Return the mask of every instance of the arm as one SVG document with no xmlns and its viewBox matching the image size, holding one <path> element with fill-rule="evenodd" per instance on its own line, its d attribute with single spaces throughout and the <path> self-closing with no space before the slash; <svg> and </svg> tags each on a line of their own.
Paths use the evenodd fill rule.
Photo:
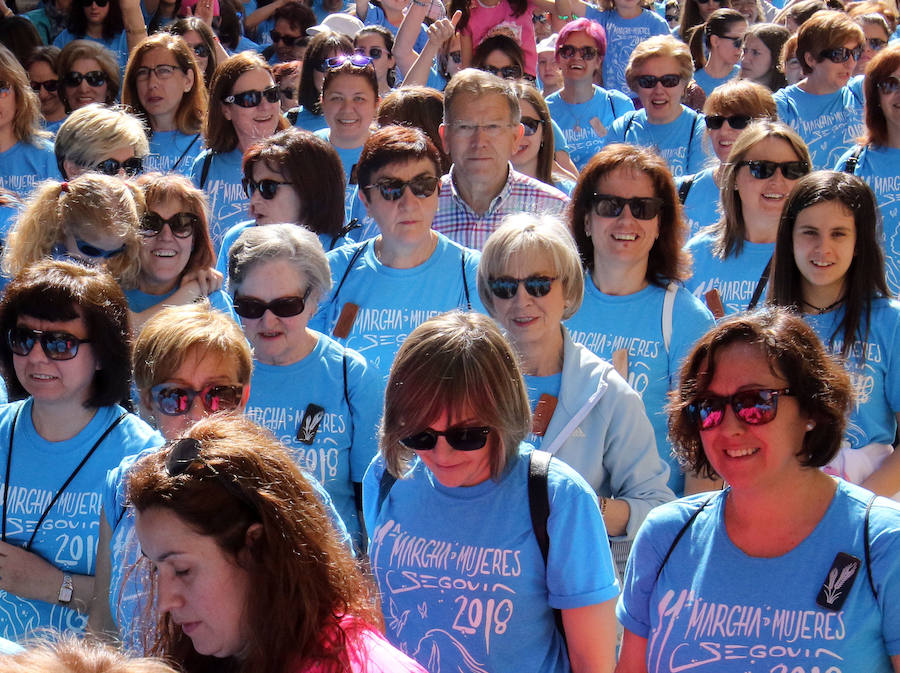
<svg viewBox="0 0 900 673">
<path fill-rule="evenodd" d="M 205 297 L 222 288 L 224 277 L 222 273 L 210 267 L 195 270 L 184 275 L 180 282 L 179 289 L 166 299 L 139 313 L 129 312 L 133 334 L 139 333 L 144 324 L 166 306 L 181 305 L 186 305 Z"/>
<path fill-rule="evenodd" d="M 896 493 L 900 492 L 900 451 L 895 447 L 894 452 L 886 457 L 877 470 L 870 475 L 861 485 L 879 495 L 889 497 L 893 497 Z M 900 412 L 896 416 L 899 424 L 900 422 Z"/>
<path fill-rule="evenodd" d="M 131 53 L 141 41 L 147 37 L 147 32 L 142 13 L 141 8 L 140 0 L 118 0 L 121 8 L 123 23 L 129 50 Z"/>
<path fill-rule="evenodd" d="M 558 18 L 558 16 L 567 16 L 574 20 L 576 14 L 579 17 L 585 17 L 587 5 L 583 0 L 556 0 L 555 5 L 555 9 L 550 10 L 553 14 L 554 18 Z M 558 19 L 564 24 L 568 22 L 568 19 Z"/>
<path fill-rule="evenodd" d="M 577 168 L 572 161 L 568 152 L 564 150 L 557 150 L 554 154 L 554 158 L 557 164 L 565 171 L 575 176 L 576 181 L 579 174 L 579 172 Z"/>
<path fill-rule="evenodd" d="M 5 542 L 0 542 L 0 588 L 24 599 L 38 600 L 53 604 L 57 604 L 64 571 L 56 567 L 37 554 Z M 94 577 L 89 575 L 72 574 L 74 585 L 72 600 L 67 606 L 85 613 L 94 591 Z"/>
<path fill-rule="evenodd" d="M 891 661 L 892 667 L 895 673 L 900 673 L 900 655 L 891 655 Z"/>
<path fill-rule="evenodd" d="M 8 7 L 4 0 L 0 0 L 0 16 L 7 18 L 13 17 L 15 14 L 12 9 Z"/>
<path fill-rule="evenodd" d="M 417 56 L 414 47 L 423 20 L 427 14 L 429 7 L 429 2 L 421 0 L 413 0 L 399 26 L 392 51 L 397 66 L 404 75 L 412 68 Z M 430 41 L 431 33 L 427 33 Z"/>
<path fill-rule="evenodd" d="M 616 620 L 614 612 L 615 598 L 602 603 L 578 608 L 562 610 L 562 620 L 567 643 L 570 662 L 573 673 L 612 673 L 615 663 Z"/>
<path fill-rule="evenodd" d="M 625 535 L 631 511 L 631 508 L 626 500 L 600 497 L 601 511 L 605 509 L 603 516 L 608 535 L 612 537 Z"/>
<path fill-rule="evenodd" d="M 647 643 L 647 639 L 633 633 L 629 630 L 625 629 L 618 663 L 615 669 L 615 673 L 647 673 L 646 655 Z"/>
<path fill-rule="evenodd" d="M 111 575 L 110 540 L 113 535 L 105 514 L 105 510 L 101 507 L 95 575 L 94 592 L 88 607 L 89 617 L 87 627 L 88 632 L 94 637 L 111 643 L 118 637 L 118 633 L 109 604 Z"/>
<path fill-rule="evenodd" d="M 356 15 L 361 21 L 365 22 L 368 12 L 368 0 L 355 0 Z"/>
<path fill-rule="evenodd" d="M 245 30 L 250 31 L 254 30 L 258 25 L 272 16 L 276 10 L 284 4 L 284 0 L 277 0 L 267 5 L 258 8 L 245 18 L 244 22 Z"/>
<path fill-rule="evenodd" d="M 426 30 L 429 39 L 421 52 L 406 72 L 403 83 L 405 85 L 426 85 L 431 66 L 442 44 L 453 36 L 456 26 L 461 16 L 461 12 L 457 11 L 451 19 L 441 19 L 431 24 Z M 395 57 L 400 65 L 399 58 L 395 52 Z M 415 54 L 410 48 L 410 53 Z M 404 68 L 401 63 L 401 71 Z"/>
</svg>

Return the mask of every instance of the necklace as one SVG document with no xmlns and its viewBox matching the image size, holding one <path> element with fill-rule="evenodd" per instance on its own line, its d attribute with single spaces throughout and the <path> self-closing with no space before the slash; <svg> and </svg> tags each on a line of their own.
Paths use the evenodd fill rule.
<svg viewBox="0 0 900 673">
<path fill-rule="evenodd" d="M 834 302 L 824 307 L 816 306 L 802 299 L 800 300 L 802 304 L 816 311 L 820 315 L 824 314 L 832 310 L 844 302 L 845 298 L 846 297 L 842 297 Z"/>
</svg>

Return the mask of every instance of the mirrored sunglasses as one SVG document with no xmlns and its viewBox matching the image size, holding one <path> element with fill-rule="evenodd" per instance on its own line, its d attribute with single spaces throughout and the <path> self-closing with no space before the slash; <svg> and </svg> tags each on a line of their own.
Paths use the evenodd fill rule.
<svg viewBox="0 0 900 673">
<path fill-rule="evenodd" d="M 200 43 L 191 48 L 195 55 L 199 58 L 208 58 L 210 55 L 210 49 L 204 44 Z"/>
<path fill-rule="evenodd" d="M 107 159 L 96 164 L 95 170 L 109 176 L 117 176 L 120 170 L 124 170 L 125 174 L 131 178 L 143 172 L 143 163 L 141 158 L 137 157 L 132 157 L 121 162 L 112 158 Z"/>
<path fill-rule="evenodd" d="M 251 108 L 259 106 L 264 98 L 268 103 L 276 103 L 279 99 L 278 87 L 273 85 L 263 90 L 250 90 L 226 96 L 221 100 L 226 104 L 233 104 L 245 108 Z"/>
<path fill-rule="evenodd" d="M 889 43 L 885 40 L 880 38 L 867 38 L 866 42 L 871 50 L 875 51 L 879 51 L 885 47 Z"/>
<path fill-rule="evenodd" d="M 489 278 L 488 285 L 492 293 L 499 299 L 512 299 L 517 294 L 519 285 L 522 284 L 529 295 L 537 298 L 545 296 L 551 291 L 552 284 L 557 278 L 538 275 L 533 275 L 525 278 L 503 277 Z"/>
<path fill-rule="evenodd" d="M 381 47 L 375 46 L 368 48 L 368 52 L 364 47 L 356 47 L 353 54 L 368 56 L 372 61 L 381 59 L 383 55 L 390 55 L 389 51 Z"/>
<path fill-rule="evenodd" d="M 88 339 L 80 339 L 69 333 L 62 331 L 49 331 L 35 330 L 22 326 L 17 326 L 7 331 L 7 342 L 12 352 L 17 355 L 24 356 L 29 355 L 36 343 L 40 343 L 42 350 L 48 359 L 60 361 L 74 359 L 77 355 L 80 344 L 92 342 Z"/>
<path fill-rule="evenodd" d="M 775 419 L 777 412 L 777 405 L 778 397 L 782 395 L 793 395 L 788 387 L 783 389 L 764 389 L 740 391 L 730 396 L 705 395 L 698 398 L 688 406 L 687 410 L 699 430 L 704 431 L 717 427 L 722 423 L 726 406 L 731 406 L 734 413 L 742 422 L 751 425 L 761 425 L 769 423 Z"/>
<path fill-rule="evenodd" d="M 168 219 L 164 219 L 158 214 L 152 211 L 148 211 L 142 219 L 140 231 L 140 235 L 146 238 L 154 237 L 162 231 L 165 225 L 169 225 L 170 230 L 175 238 L 189 238 L 200 224 L 200 218 L 196 215 L 192 213 L 184 212 L 177 213 Z"/>
<path fill-rule="evenodd" d="M 267 310 L 271 311 L 275 316 L 285 318 L 291 317 L 301 314 L 305 309 L 305 303 L 311 292 L 310 286 L 303 296 L 293 296 L 281 297 L 268 302 L 252 297 L 236 295 L 233 304 L 235 312 L 241 317 L 249 319 L 261 319 Z"/>
<path fill-rule="evenodd" d="M 366 190 L 377 189 L 384 200 L 389 201 L 395 201 L 401 198 L 407 186 L 416 198 L 426 198 L 432 195 L 437 187 L 439 182 L 439 178 L 432 176 L 419 176 L 408 181 L 404 181 L 397 179 L 384 179 L 365 187 Z"/>
<path fill-rule="evenodd" d="M 419 433 L 401 439 L 400 443 L 407 448 L 415 451 L 430 450 L 434 449 L 437 443 L 437 439 L 442 436 L 453 449 L 460 451 L 474 451 L 484 447 L 491 431 L 491 427 L 481 426 L 459 426 L 440 431 L 429 428 Z"/>
<path fill-rule="evenodd" d="M 199 396 L 205 411 L 209 413 L 235 410 L 240 403 L 243 395 L 243 386 L 233 385 L 211 384 L 198 391 L 174 384 L 162 383 L 151 387 L 151 397 L 159 411 L 163 414 L 169 416 L 176 416 L 183 415 L 189 412 L 195 399 Z"/>
<path fill-rule="evenodd" d="M 900 90 L 900 78 L 893 76 L 892 76 L 880 81 L 876 85 L 881 93 L 886 95 L 893 94 Z"/>
<path fill-rule="evenodd" d="M 737 167 L 747 166 L 751 176 L 757 179 L 767 179 L 773 176 L 776 170 L 780 169 L 783 176 L 789 180 L 796 180 L 808 173 L 810 169 L 808 163 L 804 161 L 777 162 L 764 160 L 750 160 L 738 162 Z"/>
<path fill-rule="evenodd" d="M 663 200 L 657 197 L 637 197 L 627 198 L 604 194 L 593 194 L 593 211 L 600 217 L 618 217 L 622 212 L 627 204 L 633 217 L 640 220 L 650 220 L 658 215 L 663 205 Z"/>
<path fill-rule="evenodd" d="M 343 54 L 325 59 L 323 72 L 338 68 L 348 63 L 355 67 L 366 67 L 372 63 L 372 59 L 362 54 L 355 53 L 353 54 Z"/>
<path fill-rule="evenodd" d="M 592 60 L 597 57 L 598 51 L 596 47 L 588 45 L 589 46 L 576 47 L 573 45 L 566 44 L 558 48 L 557 53 L 560 58 L 568 60 L 579 54 L 584 61 Z"/>
<path fill-rule="evenodd" d="M 499 67 L 489 65 L 485 65 L 482 69 L 484 71 L 507 80 L 516 80 L 522 78 L 522 70 L 520 66 L 514 65 Z"/>
</svg>

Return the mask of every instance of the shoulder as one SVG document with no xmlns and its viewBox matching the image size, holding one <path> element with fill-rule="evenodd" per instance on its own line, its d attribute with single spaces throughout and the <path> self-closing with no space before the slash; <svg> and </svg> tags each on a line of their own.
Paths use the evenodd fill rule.
<svg viewBox="0 0 900 673">
<path fill-rule="evenodd" d="M 543 182 L 514 170 L 510 170 L 509 179 L 509 183 L 513 190 L 548 200 L 561 202 L 562 204 L 568 203 L 569 199 L 563 192 Z"/>
<path fill-rule="evenodd" d="M 647 516 L 638 533 L 638 538 L 642 538 L 642 542 L 651 541 L 655 548 L 665 550 L 670 546 L 673 539 L 685 526 L 692 516 L 696 516 L 695 522 L 700 523 L 700 509 L 704 512 L 706 522 L 717 520 L 706 518 L 714 515 L 728 491 L 717 491 L 696 494 L 665 503 L 652 509 Z"/>
<path fill-rule="evenodd" d="M 340 268 L 347 265 L 352 258 L 358 253 L 361 253 L 361 249 L 368 245 L 366 240 L 361 242 L 348 244 L 338 247 L 326 252 L 326 256 L 332 268 L 332 272 L 336 268 Z"/>
<path fill-rule="evenodd" d="M 714 319 L 711 313 L 704 303 L 690 292 L 684 286 L 678 285 L 675 298 L 675 309 L 678 313 L 676 324 L 676 328 L 682 325 L 686 317 L 684 314 L 688 314 L 700 321 L 700 325 L 704 330 L 709 326 L 714 325 Z"/>
<path fill-rule="evenodd" d="M 708 232 L 700 232 L 691 237 L 688 241 L 685 246 L 692 254 L 705 253 L 710 251 L 714 243 L 714 236 Z"/>
</svg>

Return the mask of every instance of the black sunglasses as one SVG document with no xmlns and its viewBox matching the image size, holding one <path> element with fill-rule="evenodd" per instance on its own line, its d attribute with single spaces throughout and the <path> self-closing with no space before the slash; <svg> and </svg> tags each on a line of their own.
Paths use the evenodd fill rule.
<svg viewBox="0 0 900 673">
<path fill-rule="evenodd" d="M 560 57 L 567 60 L 573 58 L 576 54 L 580 54 L 581 58 L 586 61 L 595 59 L 599 53 L 595 46 L 588 46 L 576 47 L 573 45 L 566 44 L 558 48 L 557 52 Z"/>
<path fill-rule="evenodd" d="M 534 135 L 540 129 L 544 122 L 542 119 L 538 119 L 524 116 L 520 120 L 524 128 L 524 135 L 529 137 Z"/>
<path fill-rule="evenodd" d="M 148 211 L 142 218 L 141 227 L 139 232 L 141 236 L 148 238 L 157 236 L 163 230 L 164 226 L 168 224 L 173 235 L 177 238 L 187 238 L 193 234 L 200 222 L 200 218 L 196 214 L 185 212 L 180 212 L 167 219 L 162 218 L 160 215 L 152 211 Z"/>
<path fill-rule="evenodd" d="M 653 89 L 657 83 L 661 83 L 666 88 L 672 88 L 676 87 L 681 83 L 682 79 L 681 75 L 677 74 L 667 74 L 660 77 L 649 75 L 638 76 L 636 79 L 637 86 L 644 89 Z"/>
<path fill-rule="evenodd" d="M 307 46 L 309 42 L 309 38 L 303 35 L 293 36 L 285 35 L 275 30 L 271 30 L 269 33 L 273 44 L 281 42 L 287 47 L 300 46 L 300 47 Z"/>
<path fill-rule="evenodd" d="M 743 37 L 737 37 L 722 35 L 715 35 L 722 40 L 731 41 L 734 47 L 740 49 L 743 44 Z"/>
<path fill-rule="evenodd" d="M 282 297 L 266 302 L 256 298 L 245 296 L 235 296 L 233 304 L 235 312 L 241 317 L 249 319 L 261 319 L 267 310 L 271 311 L 275 316 L 285 318 L 291 317 L 301 314 L 305 309 L 305 303 L 311 292 L 310 286 L 303 296 L 292 296 Z"/>
<path fill-rule="evenodd" d="M 80 85 L 83 80 L 86 80 L 89 86 L 96 88 L 103 86 L 109 80 L 105 72 L 99 70 L 87 72 L 83 74 L 79 72 L 73 71 L 66 73 L 64 80 L 65 85 L 71 87 L 76 87 Z"/>
<path fill-rule="evenodd" d="M 819 55 L 820 60 L 827 59 L 836 64 L 844 63 L 852 57 L 854 60 L 858 60 L 864 49 L 860 46 L 852 49 L 844 47 L 835 48 L 821 51 Z"/>
<path fill-rule="evenodd" d="M 368 48 L 368 53 L 364 47 L 355 47 L 354 53 L 358 55 L 367 56 L 373 61 L 380 59 L 384 54 L 390 55 L 389 51 L 381 47 L 375 46 Z"/>
<path fill-rule="evenodd" d="M 782 174 L 785 179 L 792 180 L 796 180 L 808 173 L 810 169 L 808 163 L 804 161 L 798 161 L 778 162 L 763 160 L 750 160 L 738 162 L 737 167 L 747 166 L 751 176 L 757 179 L 767 179 L 773 176 L 776 170 L 780 168 Z"/>
<path fill-rule="evenodd" d="M 484 65 L 482 70 L 499 77 L 509 80 L 516 80 L 522 78 L 522 70 L 520 66 L 514 65 L 499 67 L 488 65 Z"/>
<path fill-rule="evenodd" d="M 210 50 L 205 44 L 199 43 L 192 48 L 195 55 L 200 58 L 208 58 L 210 55 Z"/>
<path fill-rule="evenodd" d="M 542 297 L 547 295 L 551 291 L 552 283 L 557 278 L 537 275 L 533 275 L 521 279 L 503 276 L 504 277 L 489 278 L 488 285 L 491 291 L 497 298 L 504 299 L 512 299 L 517 294 L 519 284 L 523 285 L 527 293 L 533 297 Z"/>
<path fill-rule="evenodd" d="M 618 217 L 622 212 L 627 204 L 633 217 L 640 220 L 650 220 L 658 215 L 663 205 L 663 200 L 657 197 L 637 197 L 627 198 L 604 194 L 595 193 L 592 197 L 594 212 L 601 217 Z"/>
<path fill-rule="evenodd" d="M 452 51 L 448 53 L 448 57 L 457 65 L 461 63 L 462 58 L 461 51 Z"/>
<path fill-rule="evenodd" d="M 205 410 L 209 413 L 234 410 L 240 404 L 243 394 L 243 386 L 233 385 L 211 384 L 199 391 L 169 383 L 162 383 L 151 387 L 151 396 L 161 414 L 169 416 L 178 416 L 186 414 L 191 408 L 195 399 L 199 396 Z"/>
<path fill-rule="evenodd" d="M 890 76 L 883 80 L 879 81 L 876 85 L 882 94 L 888 95 L 896 93 L 900 88 L 900 79 L 895 76 Z"/>
<path fill-rule="evenodd" d="M 41 88 L 43 87 L 47 92 L 51 93 L 56 92 L 59 86 L 59 80 L 53 79 L 41 82 L 33 81 L 30 83 L 32 90 L 39 94 Z"/>
<path fill-rule="evenodd" d="M 387 201 L 395 201 L 401 198 L 407 186 L 416 198 L 426 198 L 432 195 L 437 187 L 439 182 L 439 178 L 432 176 L 418 176 L 408 181 L 404 181 L 397 179 L 384 179 L 363 188 L 366 190 L 377 188 L 382 198 Z"/>
<path fill-rule="evenodd" d="M 250 90 L 226 96 L 222 100 L 223 103 L 230 104 L 234 104 L 244 108 L 251 108 L 259 106 L 264 98 L 268 103 L 276 103 L 279 99 L 278 87 L 273 85 L 263 90 Z"/>
<path fill-rule="evenodd" d="M 761 425 L 769 423 L 775 419 L 777 412 L 777 403 L 779 395 L 792 395 L 790 388 L 782 389 L 764 389 L 740 391 L 729 396 L 707 395 L 700 397 L 690 404 L 687 409 L 695 424 L 701 431 L 711 429 L 720 425 L 724 418 L 725 407 L 730 405 L 736 416 L 743 422 L 750 425 Z"/>
<path fill-rule="evenodd" d="M 109 176 L 116 176 L 120 170 L 124 170 L 125 174 L 131 178 L 143 172 L 143 163 L 141 158 L 137 157 L 132 157 L 121 162 L 115 159 L 111 158 L 101 161 L 95 166 L 95 170 Z"/>
<path fill-rule="evenodd" d="M 17 355 L 28 356 L 36 343 L 40 343 L 42 350 L 48 359 L 60 361 L 74 359 L 77 355 L 80 344 L 92 342 L 88 339 L 80 339 L 69 333 L 62 331 L 49 331 L 35 330 L 22 326 L 17 326 L 7 331 L 7 342 L 12 352 Z"/>
<path fill-rule="evenodd" d="M 101 8 L 108 5 L 110 0 L 79 0 L 78 4 L 82 7 L 88 7 L 93 4 L 94 4 Z"/>
<path fill-rule="evenodd" d="M 484 447 L 491 431 L 491 427 L 483 426 L 459 426 L 440 431 L 429 428 L 419 433 L 400 439 L 400 443 L 406 448 L 417 451 L 434 449 L 437 443 L 437 438 L 443 436 L 452 448 L 459 451 L 475 451 Z"/>
<path fill-rule="evenodd" d="M 266 200 L 271 200 L 275 198 L 278 188 L 284 185 L 289 185 L 292 183 L 268 179 L 264 179 L 257 182 L 249 178 L 242 178 L 242 185 L 245 193 L 248 198 L 252 197 L 254 193 L 258 190 L 262 198 Z"/>
<path fill-rule="evenodd" d="M 114 250 L 103 249 L 86 242 L 81 239 L 76 237 L 75 240 L 78 250 L 87 257 L 109 259 L 118 255 L 124 252 L 126 248 L 125 244 Z"/>
<path fill-rule="evenodd" d="M 727 121 L 730 127 L 735 130 L 740 130 L 746 128 L 753 118 L 748 115 L 732 115 L 727 117 L 718 115 L 710 115 L 705 118 L 705 122 L 708 129 L 715 130 L 722 128 L 723 124 Z"/>
</svg>

